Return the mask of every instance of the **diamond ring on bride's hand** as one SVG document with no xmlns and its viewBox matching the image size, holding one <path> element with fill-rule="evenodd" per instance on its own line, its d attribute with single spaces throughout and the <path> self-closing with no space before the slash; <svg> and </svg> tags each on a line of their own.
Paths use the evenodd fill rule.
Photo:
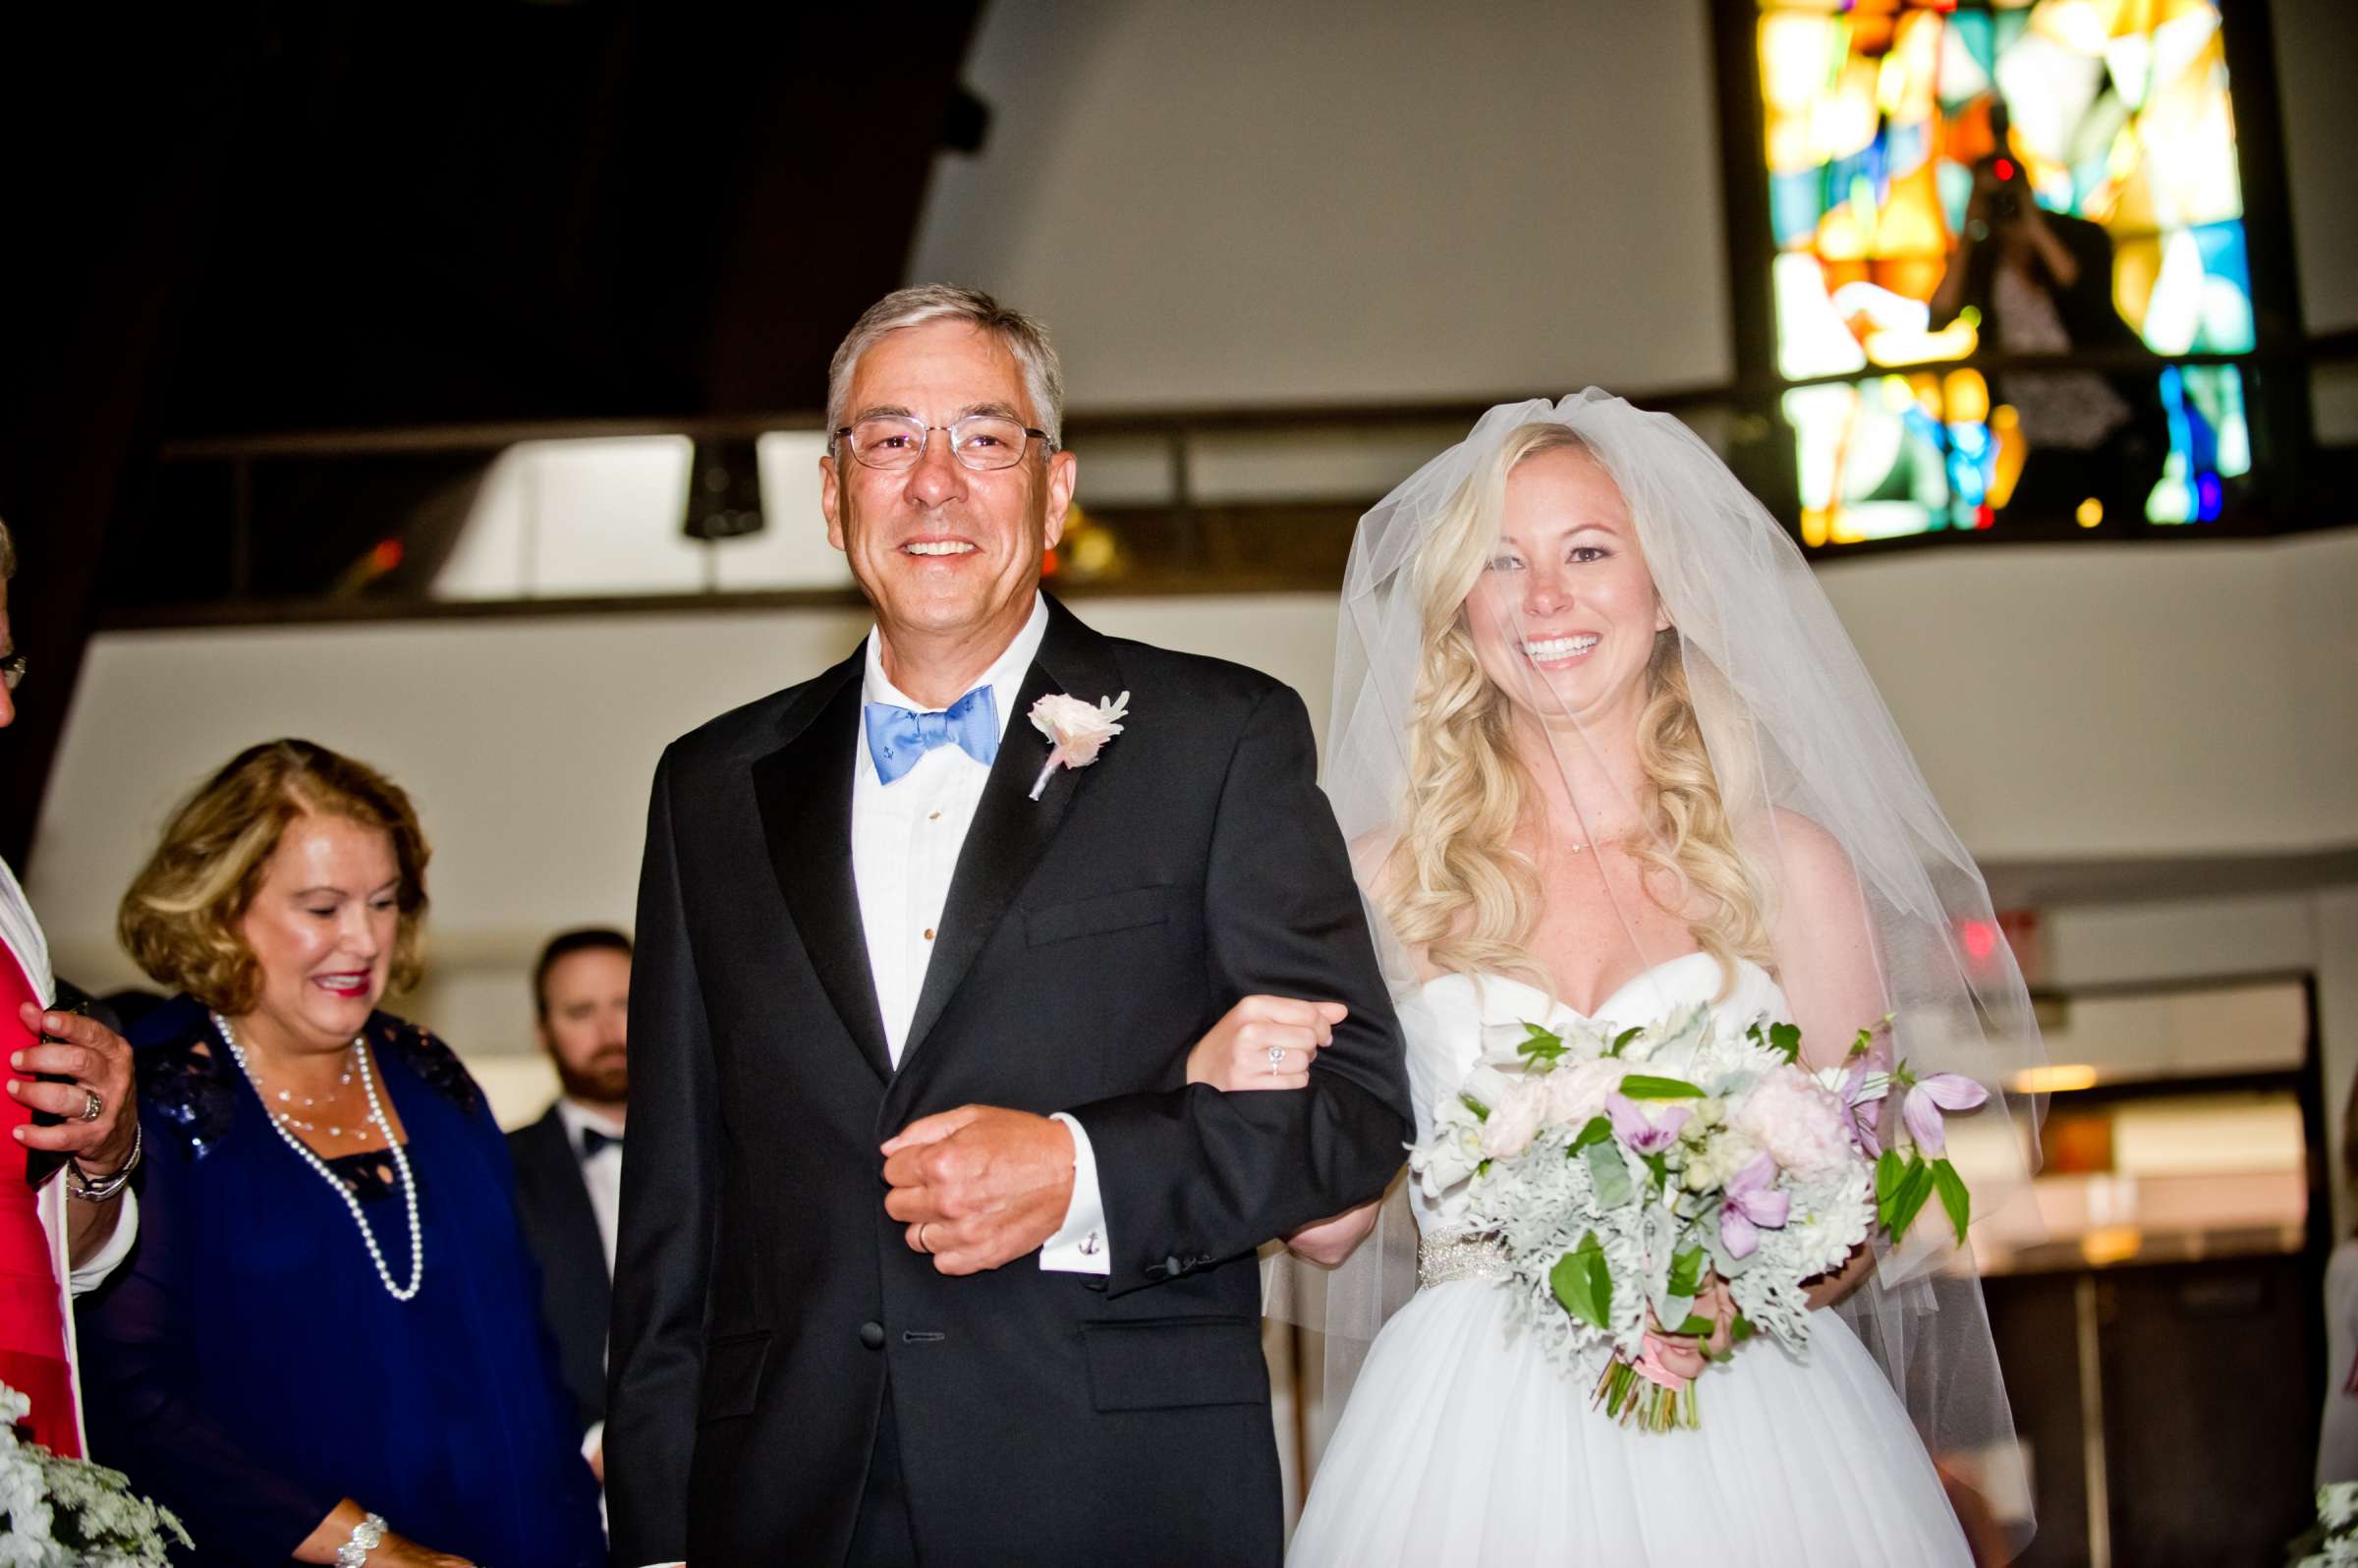
<svg viewBox="0 0 2358 1568">
<path fill-rule="evenodd" d="M 1271 1046 L 1266 1053 L 1272 1075 L 1282 1070 L 1288 1053 L 1286 1048 Z"/>
</svg>

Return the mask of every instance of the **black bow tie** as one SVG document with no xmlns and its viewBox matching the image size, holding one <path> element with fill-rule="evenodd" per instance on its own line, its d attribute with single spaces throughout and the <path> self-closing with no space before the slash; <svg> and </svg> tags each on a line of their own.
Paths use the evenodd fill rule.
<svg viewBox="0 0 2358 1568">
<path fill-rule="evenodd" d="M 606 1133 L 594 1127 L 585 1126 L 581 1135 L 581 1155 L 586 1159 L 593 1157 L 606 1148 L 622 1148 L 624 1141 L 622 1136 Z"/>
</svg>

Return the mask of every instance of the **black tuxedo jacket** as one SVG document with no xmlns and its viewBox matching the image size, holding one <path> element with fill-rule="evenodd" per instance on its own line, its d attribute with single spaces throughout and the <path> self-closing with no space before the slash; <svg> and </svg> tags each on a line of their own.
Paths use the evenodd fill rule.
<svg viewBox="0 0 2358 1568">
<path fill-rule="evenodd" d="M 563 1378 L 584 1430 L 604 1418 L 606 1403 L 606 1339 L 611 1314 L 611 1289 L 602 1240 L 582 1172 L 580 1155 L 553 1104 L 544 1117 L 508 1135 L 515 1174 L 519 1221 L 541 1273 L 543 1316 L 557 1342 Z"/>
<path fill-rule="evenodd" d="M 714 720 L 669 747 L 654 779 L 632 990 L 633 1076 L 606 1440 L 614 1562 L 631 1567 L 685 1558 L 699 1568 L 842 1561 L 852 1534 L 883 1400 L 891 1398 L 916 1547 L 926 1565 L 1278 1563 L 1282 1506 L 1259 1330 L 1258 1245 L 1379 1194 L 1412 1135 L 1400 1041 L 1337 826 L 1315 781 L 1314 739 L 1298 696 L 1256 670 L 1101 637 L 1050 600 L 1049 623 L 960 857 L 899 1070 L 889 1066 L 857 906 L 849 833 L 864 657 Z M 1091 1137 L 1104 1201 L 1110 1278 L 1044 1271 L 1029 1257 L 978 1276 L 941 1277 L 884 1212 L 879 1143 L 917 1117 L 974 1102 L 1075 1115 Z M 1351 1011 L 1303 1091 L 1225 1094 L 1183 1082 L 1188 1047 L 1243 994 L 1339 998 Z M 1091 700 L 1126 691 L 1132 717 L 1092 767 L 1054 772 L 1039 802 L 1026 798 L 1047 752 L 1024 714 L 1051 691 Z"/>
</svg>

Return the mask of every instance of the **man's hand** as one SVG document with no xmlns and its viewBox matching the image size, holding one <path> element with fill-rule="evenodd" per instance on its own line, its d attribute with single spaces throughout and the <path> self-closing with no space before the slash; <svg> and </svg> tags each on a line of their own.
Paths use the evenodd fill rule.
<svg viewBox="0 0 2358 1568">
<path fill-rule="evenodd" d="M 1052 1118 L 991 1106 L 970 1105 L 919 1119 L 883 1145 L 887 1214 L 908 1224 L 908 1246 L 930 1255 L 939 1273 L 961 1275 L 997 1267 L 1042 1247 L 1062 1225 L 1073 1196 L 1075 1153 L 1071 1131 Z"/>
<path fill-rule="evenodd" d="M 9 1091 L 21 1103 L 64 1117 L 63 1123 L 45 1127 L 25 1124 L 16 1135 L 28 1148 L 63 1152 L 75 1158 L 89 1177 L 114 1174 L 130 1158 L 137 1123 L 131 1047 L 121 1036 L 96 1020 L 75 1014 L 43 1011 L 25 1003 L 19 1015 L 26 1029 L 60 1041 L 29 1046 L 11 1054 Z M 94 1119 L 84 1119 L 90 1093 L 98 1096 L 99 1112 Z M 39 1073 L 72 1081 L 51 1084 L 36 1080 Z"/>
</svg>

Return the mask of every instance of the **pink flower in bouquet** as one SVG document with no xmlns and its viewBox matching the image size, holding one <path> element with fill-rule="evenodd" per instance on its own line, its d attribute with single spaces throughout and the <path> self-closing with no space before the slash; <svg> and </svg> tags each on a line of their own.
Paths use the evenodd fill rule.
<svg viewBox="0 0 2358 1568">
<path fill-rule="evenodd" d="M 1576 1129 L 1604 1111 L 1605 1102 L 1632 1069 L 1629 1063 L 1617 1058 L 1600 1057 L 1571 1065 L 1561 1065 L 1545 1076 L 1548 1119 Z"/>
<path fill-rule="evenodd" d="M 1881 1158 L 1881 1148 L 1879 1127 L 1881 1106 L 1887 1093 L 1887 1082 L 1879 1080 L 1875 1086 L 1870 1086 L 1871 1067 L 1869 1061 L 1863 1058 L 1855 1061 L 1843 1078 L 1837 1095 L 1848 1130 L 1858 1146 L 1871 1160 Z"/>
<path fill-rule="evenodd" d="M 1030 723 L 1052 743 L 1052 751 L 1030 794 L 1032 799 L 1039 800 L 1053 770 L 1060 765 L 1069 769 L 1092 765 L 1107 740 L 1123 732 L 1129 694 L 1126 690 L 1116 699 L 1100 699 L 1095 705 L 1066 695 L 1052 694 L 1040 697 L 1029 712 Z"/>
<path fill-rule="evenodd" d="M 1725 1188 L 1719 1218 L 1720 1240 L 1731 1258 L 1742 1260 L 1758 1249 L 1760 1228 L 1782 1229 L 1789 1216 L 1790 1197 L 1774 1188 L 1776 1168 L 1769 1154 L 1757 1155 Z"/>
<path fill-rule="evenodd" d="M 1512 1091 L 1493 1106 L 1482 1127 L 1480 1142 L 1484 1154 L 1490 1158 L 1513 1158 L 1528 1147 L 1544 1117 L 1547 1097 L 1545 1081 L 1527 1080 L 1517 1083 Z"/>
<path fill-rule="evenodd" d="M 1637 1103 L 1619 1092 L 1613 1092 L 1605 1100 L 1605 1110 L 1619 1139 L 1632 1152 L 1642 1155 L 1661 1152 L 1675 1143 L 1691 1112 L 1683 1107 L 1666 1110 L 1659 1122 L 1650 1120 Z"/>
<path fill-rule="evenodd" d="M 1908 1092 L 1902 1103 L 1902 1115 L 1920 1152 L 1938 1159 L 1944 1154 L 1944 1131 L 1942 1111 L 1969 1111 L 1985 1103 L 1989 1096 L 1986 1088 L 1958 1073 L 1938 1073 L 1920 1080 Z"/>
<path fill-rule="evenodd" d="M 1690 1380 L 1670 1370 L 1663 1360 L 1667 1347 L 1659 1334 L 1650 1331 L 1644 1337 L 1642 1354 L 1633 1365 L 1635 1371 L 1649 1380 L 1674 1393 L 1681 1392 Z"/>
<path fill-rule="evenodd" d="M 1851 1129 L 1841 1099 L 1797 1070 L 1778 1070 L 1764 1077 L 1737 1109 L 1731 1124 L 1770 1152 L 1775 1164 L 1809 1181 L 1835 1174 L 1854 1159 Z"/>
</svg>

